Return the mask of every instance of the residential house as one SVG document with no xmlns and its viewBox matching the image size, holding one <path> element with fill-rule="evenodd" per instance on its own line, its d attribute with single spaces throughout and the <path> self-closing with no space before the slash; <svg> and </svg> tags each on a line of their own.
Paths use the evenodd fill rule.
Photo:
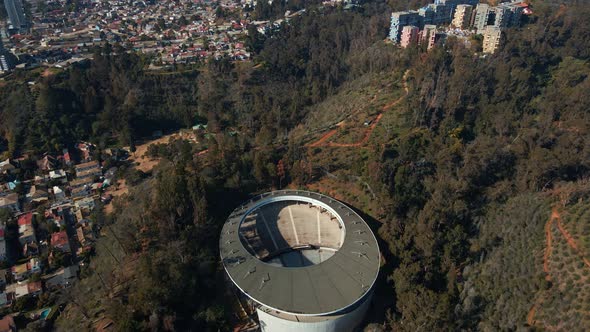
<svg viewBox="0 0 590 332">
<path fill-rule="evenodd" d="M 49 199 L 49 195 L 46 189 L 42 188 L 38 185 L 34 185 L 30 187 L 29 193 L 26 194 L 27 201 L 36 203 L 40 204 L 48 201 Z"/>
<path fill-rule="evenodd" d="M 61 169 L 56 169 L 58 170 L 53 170 L 49 172 L 49 176 L 51 180 L 57 180 L 62 182 L 63 183 L 67 181 L 66 175 L 65 171 Z"/>
<path fill-rule="evenodd" d="M 17 299 L 21 297 L 25 296 L 29 294 L 29 292 L 27 284 L 23 284 L 21 285 L 17 285 L 15 289 L 15 296 Z"/>
<path fill-rule="evenodd" d="M 66 198 L 64 190 L 62 189 L 57 186 L 53 186 L 53 190 L 54 198 L 57 202 L 58 201 L 62 200 Z"/>
<path fill-rule="evenodd" d="M 69 185 L 72 190 L 74 189 L 87 187 L 90 188 L 93 182 L 93 178 L 89 178 L 88 177 L 84 178 L 78 178 L 72 181 L 71 180 Z"/>
<path fill-rule="evenodd" d="M 78 273 L 79 269 L 78 265 L 74 265 L 72 266 L 66 267 L 59 270 L 51 276 L 48 276 L 45 282 L 47 289 L 53 289 L 66 288 L 73 284 L 77 278 Z"/>
<path fill-rule="evenodd" d="M 39 253 L 39 246 L 37 242 L 29 242 L 24 245 L 22 249 L 22 254 L 24 257 L 28 257 L 37 256 Z"/>
<path fill-rule="evenodd" d="M 85 178 L 77 179 L 70 182 L 70 184 L 71 196 L 74 198 L 87 196 L 92 192 L 93 178 L 91 177 L 87 177 Z"/>
<path fill-rule="evenodd" d="M 13 279 L 17 281 L 17 282 L 22 281 L 28 278 L 30 274 L 30 272 L 27 266 L 28 263 L 23 263 L 14 266 L 11 268 L 12 276 L 13 274 Z"/>
<path fill-rule="evenodd" d="M 38 282 L 31 282 L 17 286 L 15 291 L 16 295 L 16 299 L 27 295 L 36 296 L 42 293 L 42 285 L 41 281 L 36 281 Z"/>
<path fill-rule="evenodd" d="M 40 295 L 43 291 L 42 283 L 41 281 L 37 281 L 35 282 L 31 282 L 27 283 L 27 286 L 29 295 L 35 296 Z"/>
<path fill-rule="evenodd" d="M 11 172 L 17 168 L 11 163 L 10 159 L 7 159 L 7 160 L 0 162 L 0 174 L 6 174 Z"/>
<path fill-rule="evenodd" d="M 99 165 L 98 161 L 91 161 L 89 162 L 83 163 L 75 166 L 76 174 L 76 178 L 80 179 L 88 177 L 94 178 L 93 177 L 102 175 L 100 164 Z"/>
<path fill-rule="evenodd" d="M 41 159 L 37 161 L 37 165 L 40 170 L 43 171 L 48 171 L 54 169 L 57 164 L 57 160 L 52 156 L 47 154 L 45 154 Z"/>
<path fill-rule="evenodd" d="M 12 316 L 9 315 L 5 315 L 3 319 L 0 320 L 0 332 L 16 332 L 17 330 L 16 325 Z"/>
<path fill-rule="evenodd" d="M 45 183 L 48 179 L 48 177 L 46 176 L 35 175 L 33 183 L 36 185 L 40 185 Z"/>
<path fill-rule="evenodd" d="M 31 273 L 40 273 L 42 270 L 42 263 L 40 259 L 35 257 L 29 260 L 29 265 L 28 267 Z"/>
<path fill-rule="evenodd" d="M 20 182 L 17 178 L 16 180 L 12 181 L 10 181 L 6 184 L 8 189 L 12 191 L 14 191 Z"/>
<path fill-rule="evenodd" d="M 71 190 L 71 197 L 74 198 L 78 198 L 87 196 L 91 194 L 92 192 L 92 187 L 90 186 L 86 187 L 80 188 L 75 188 Z"/>
<path fill-rule="evenodd" d="M 0 209 L 4 208 L 9 210 L 14 213 L 20 212 L 19 202 L 19 198 L 17 193 L 9 193 L 3 196 L 0 196 Z"/>
<path fill-rule="evenodd" d="M 72 159 L 70 154 L 69 153 L 68 149 L 63 149 L 63 155 L 62 157 L 66 165 L 68 165 L 68 166 L 72 164 Z"/>
<path fill-rule="evenodd" d="M 113 198 L 114 197 L 110 194 L 106 193 L 100 197 L 100 199 L 103 204 L 107 204 L 110 203 Z"/>
<path fill-rule="evenodd" d="M 29 261 L 24 263 L 13 266 L 11 269 L 13 277 L 17 282 L 21 282 L 25 280 L 35 273 L 40 273 L 42 270 L 42 264 L 39 258 L 31 258 Z"/>
<path fill-rule="evenodd" d="M 94 199 L 91 197 L 88 197 L 78 200 L 74 203 L 76 208 L 79 210 L 85 210 L 92 211 L 95 207 L 96 204 Z"/>
<path fill-rule="evenodd" d="M 65 230 L 60 232 L 52 233 L 51 238 L 51 246 L 63 252 L 71 252 L 70 244 L 68 236 Z"/>
<path fill-rule="evenodd" d="M 81 143 L 76 144 L 76 147 L 80 153 L 82 160 L 87 161 L 91 160 L 92 158 L 92 152 L 94 149 L 94 145 L 85 142 L 81 142 Z"/>
<path fill-rule="evenodd" d="M 18 217 L 19 239 L 21 246 L 24 246 L 29 243 L 36 243 L 36 238 L 35 231 L 32 223 L 33 215 L 32 211 L 27 213 L 23 214 Z"/>
<path fill-rule="evenodd" d="M 47 222 L 51 222 L 52 221 L 56 226 L 61 228 L 61 227 L 65 226 L 65 222 L 63 214 L 61 207 L 52 207 L 52 208 L 45 210 L 45 217 Z"/>
</svg>

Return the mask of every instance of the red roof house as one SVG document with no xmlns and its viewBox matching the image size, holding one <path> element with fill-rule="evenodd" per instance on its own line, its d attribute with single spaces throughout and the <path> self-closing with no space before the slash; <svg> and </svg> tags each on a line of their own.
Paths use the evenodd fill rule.
<svg viewBox="0 0 590 332">
<path fill-rule="evenodd" d="M 18 220 L 18 224 L 19 226 L 28 225 L 32 225 L 32 220 L 33 216 L 32 212 L 29 212 L 19 216 Z"/>
<path fill-rule="evenodd" d="M 66 231 L 60 231 L 62 232 L 57 232 L 52 234 L 51 237 L 51 246 L 60 250 L 64 252 L 70 252 L 70 246 L 68 237 Z"/>
</svg>

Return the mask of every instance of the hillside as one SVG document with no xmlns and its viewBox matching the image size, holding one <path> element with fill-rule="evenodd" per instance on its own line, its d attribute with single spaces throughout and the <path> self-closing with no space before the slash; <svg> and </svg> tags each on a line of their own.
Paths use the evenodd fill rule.
<svg viewBox="0 0 590 332">
<path fill-rule="evenodd" d="M 100 207 L 91 217 L 98 235 L 94 254 L 88 257 L 75 287 L 55 295 L 55 302 L 66 306 L 55 325 L 58 330 L 90 330 L 109 322 L 118 331 L 223 331 L 253 323 L 243 305 L 225 284 L 218 251 L 219 231 L 230 212 L 241 202 L 262 192 L 283 188 L 304 188 L 328 194 L 354 207 L 376 233 L 383 259 L 367 330 L 423 331 L 488 330 L 588 330 L 590 235 L 588 208 L 590 167 L 590 71 L 589 6 L 538 0 L 524 27 L 511 29 L 496 54 L 484 56 L 455 37 L 429 51 L 419 48 L 400 49 L 384 41 L 391 7 L 383 1 L 364 3 L 354 10 L 313 8 L 268 35 L 252 34 L 253 62 L 238 63 L 223 58 L 199 64 L 195 69 L 157 75 L 146 72 L 140 53 L 112 54 L 97 48 L 95 61 L 45 77 L 21 76 L 0 87 L 0 148 L 5 156 L 20 158 L 24 172 L 3 176 L 2 181 L 31 181 L 43 173 L 34 162 L 85 140 L 96 142 L 95 158 L 108 168 L 116 168 L 113 182 L 121 185 L 107 215 Z M 114 160 L 111 148 L 128 147 L 131 157 Z M 166 132 L 165 138 L 151 142 L 148 137 L 157 129 Z M 191 135 L 175 134 L 181 127 Z"/>
<path fill-rule="evenodd" d="M 548 201 L 535 195 L 525 195 L 511 199 L 503 205 L 492 208 L 484 218 L 478 222 L 479 235 L 471 245 L 471 250 L 480 255 L 474 257 L 475 261 L 464 268 L 462 276 L 465 280 L 461 292 L 461 309 L 464 320 L 472 320 L 477 317 L 479 321 L 478 327 L 482 329 L 515 329 L 523 326 L 528 312 L 535 300 L 538 293 L 542 292 L 548 286 L 545 282 L 542 257 L 544 241 L 544 227 L 550 214 Z"/>
<path fill-rule="evenodd" d="M 585 214 L 589 206 L 587 197 L 580 197 L 579 202 L 563 207 L 555 207 L 545 227 L 546 231 L 546 238 L 545 253 L 543 259 L 546 280 L 550 287 L 539 292 L 534 306 L 529 313 L 528 322 L 534 326 L 542 326 L 550 330 L 566 329 L 571 330 L 583 330 L 590 325 L 590 313 L 587 309 L 590 304 L 590 289 L 589 285 L 590 267 L 590 262 L 587 249 L 590 238 L 590 218 Z"/>
</svg>

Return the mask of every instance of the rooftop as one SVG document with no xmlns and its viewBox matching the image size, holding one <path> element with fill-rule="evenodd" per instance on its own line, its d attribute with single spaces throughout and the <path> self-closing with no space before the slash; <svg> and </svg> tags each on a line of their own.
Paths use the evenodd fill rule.
<svg viewBox="0 0 590 332">
<path fill-rule="evenodd" d="M 76 165 L 75 166 L 76 171 L 81 170 L 92 168 L 100 168 L 100 166 L 98 162 L 96 161 L 90 161 L 88 162 L 87 162 Z"/>
<path fill-rule="evenodd" d="M 29 213 L 22 214 L 18 219 L 18 224 L 19 226 L 26 225 L 31 225 L 33 216 L 32 212 L 27 212 Z"/>
<path fill-rule="evenodd" d="M 69 240 L 66 231 L 60 231 L 62 232 L 58 232 L 51 234 L 51 246 L 56 247 L 62 247 L 69 244 Z"/>
<path fill-rule="evenodd" d="M 18 202 L 18 194 L 16 193 L 10 193 L 5 196 L 0 197 L 0 207 L 3 207 L 11 205 L 19 203 Z"/>
<path fill-rule="evenodd" d="M 282 190 L 261 195 L 243 204 L 233 211 L 223 228 L 220 240 L 220 251 L 223 264 L 234 284 L 253 300 L 267 307 L 283 313 L 310 316 L 338 313 L 352 307 L 368 294 L 378 274 L 380 262 L 380 253 L 376 239 L 367 224 L 348 206 L 330 197 L 306 191 Z"/>
</svg>

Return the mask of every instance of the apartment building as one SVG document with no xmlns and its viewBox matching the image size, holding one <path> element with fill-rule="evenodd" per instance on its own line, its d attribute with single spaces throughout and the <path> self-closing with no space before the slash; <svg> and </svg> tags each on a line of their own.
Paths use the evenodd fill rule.
<svg viewBox="0 0 590 332">
<path fill-rule="evenodd" d="M 484 31 L 483 36 L 483 53 L 494 53 L 498 48 L 500 44 L 502 37 L 502 32 L 500 27 L 492 26 L 487 26 Z"/>
<path fill-rule="evenodd" d="M 406 26 L 402 28 L 402 33 L 400 41 L 400 45 L 402 48 L 406 48 L 411 45 L 416 45 L 418 42 L 419 33 L 420 31 L 418 27 L 414 26 Z"/>
<path fill-rule="evenodd" d="M 520 23 L 520 21 L 524 8 L 521 4 L 523 2 L 506 2 L 501 4 L 494 8 L 495 16 L 494 21 L 494 25 L 498 27 L 509 27 L 518 26 Z"/>
<path fill-rule="evenodd" d="M 464 29 L 470 26 L 472 13 L 473 13 L 473 6 L 466 4 L 459 4 L 456 8 L 452 23 L 452 27 L 453 26 L 457 28 Z"/>
<path fill-rule="evenodd" d="M 486 26 L 493 24 L 494 20 L 494 12 L 491 6 L 487 4 L 478 4 L 475 9 L 473 16 L 473 21 L 472 25 L 479 33 L 483 32 Z"/>
<path fill-rule="evenodd" d="M 396 43 L 400 42 L 402 33 L 402 29 L 406 26 L 414 26 L 421 29 L 426 25 L 442 25 L 449 24 L 453 21 L 453 16 L 458 5 L 465 4 L 473 6 L 477 4 L 479 0 L 435 0 L 435 2 L 428 5 L 417 10 L 396 12 L 392 13 L 389 38 Z"/>
<path fill-rule="evenodd" d="M 401 39 L 402 33 L 402 29 L 406 26 L 415 26 L 419 27 L 422 26 L 422 18 L 417 11 L 403 11 L 401 12 L 396 12 L 392 13 L 391 18 L 391 22 L 389 38 L 394 42 L 399 43 Z"/>
</svg>

